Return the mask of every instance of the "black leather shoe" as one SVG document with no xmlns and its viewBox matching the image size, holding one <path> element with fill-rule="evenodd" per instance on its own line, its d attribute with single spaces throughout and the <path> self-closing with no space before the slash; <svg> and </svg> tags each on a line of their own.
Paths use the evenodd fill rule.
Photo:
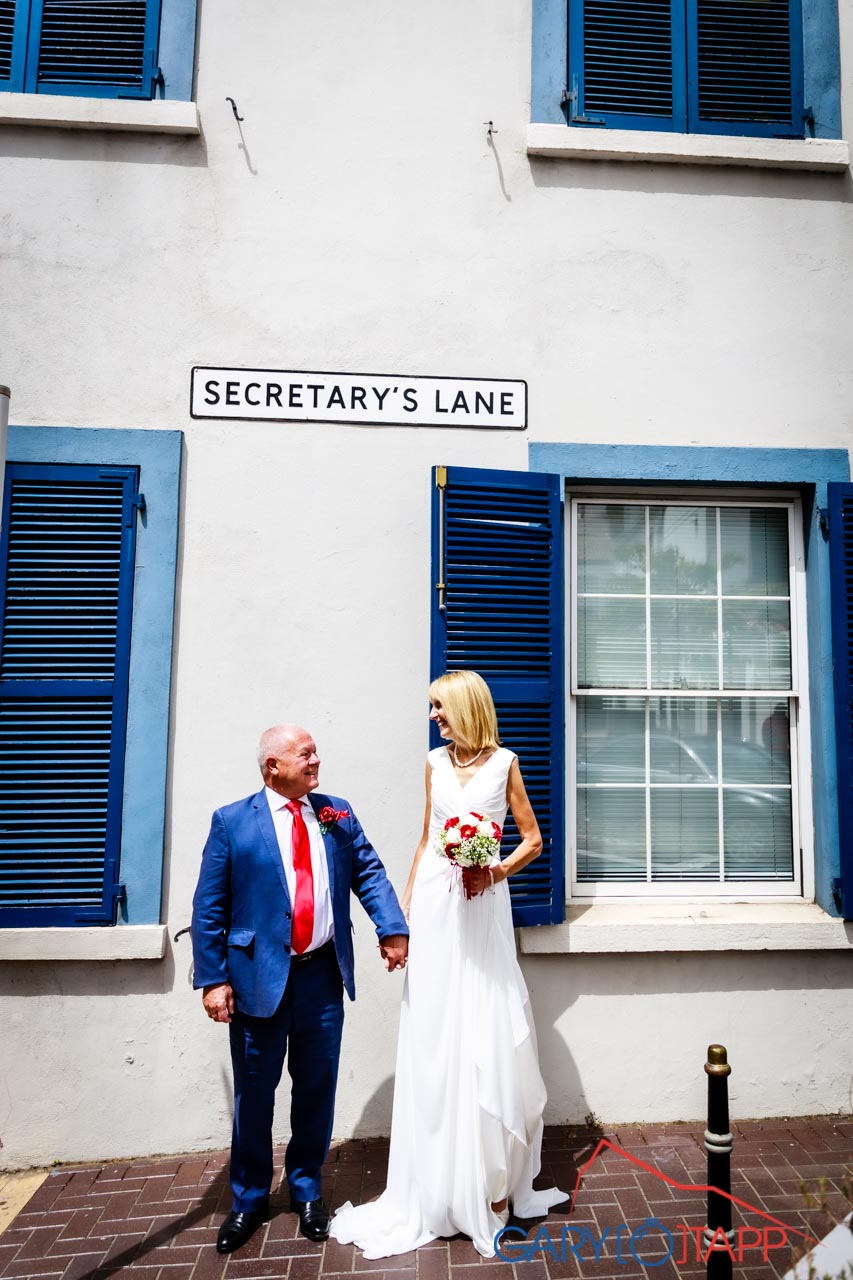
<svg viewBox="0 0 853 1280">
<path fill-rule="evenodd" d="M 291 1211 L 297 1213 L 299 1217 L 301 1234 L 310 1241 L 319 1242 L 326 1240 L 329 1235 L 330 1213 L 322 1198 L 313 1200 L 303 1202 L 292 1199 L 290 1207 Z"/>
<path fill-rule="evenodd" d="M 254 1233 L 269 1217 L 268 1207 L 250 1212 L 242 1212 L 232 1211 L 224 1221 L 219 1229 L 216 1247 L 219 1254 L 229 1254 L 241 1248 L 251 1237 Z"/>
</svg>

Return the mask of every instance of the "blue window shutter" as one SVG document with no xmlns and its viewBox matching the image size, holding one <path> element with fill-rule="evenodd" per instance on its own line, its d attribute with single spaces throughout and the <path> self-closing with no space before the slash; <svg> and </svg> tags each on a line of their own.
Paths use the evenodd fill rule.
<svg viewBox="0 0 853 1280">
<path fill-rule="evenodd" d="M 569 125 L 748 136 L 802 137 L 804 132 L 802 0 L 641 0 L 569 0 L 567 115 Z"/>
<path fill-rule="evenodd" d="M 137 469 L 12 463 L 7 466 L 0 561 L 0 731 L 0 926 L 114 924 L 117 895 L 135 543 Z"/>
<path fill-rule="evenodd" d="M 0 92 L 14 92 L 23 90 L 25 61 L 29 19 L 29 3 L 12 0 L 0 0 Z"/>
<path fill-rule="evenodd" d="M 569 15 L 569 99 L 568 124 L 683 132 L 686 128 L 685 14 L 682 0 L 590 0 L 571 0 Z"/>
<path fill-rule="evenodd" d="M 26 92 L 92 97 L 152 99 L 160 79 L 157 60 L 161 0 L 29 0 L 30 24 L 24 88 Z M 19 0 L 18 8 L 27 7 Z"/>
<path fill-rule="evenodd" d="M 562 490 L 559 476 L 460 468 L 435 468 L 433 495 L 433 559 L 434 585 L 432 595 L 431 677 L 450 669 L 476 669 L 489 684 L 495 699 L 502 741 L 517 753 L 528 793 L 543 836 L 543 853 L 509 881 L 516 926 L 554 923 L 564 919 L 564 687 Z M 518 830 L 508 815 L 504 854 L 518 844 Z M 441 744 L 433 726 L 432 746 Z"/>
<path fill-rule="evenodd" d="M 687 0 L 688 94 L 688 128 L 690 132 L 758 136 L 800 137 L 804 135 L 802 21 L 800 0 Z"/>
<path fill-rule="evenodd" d="M 839 806 L 840 860 L 839 906 L 845 919 L 853 919 L 853 483 L 829 483 L 829 540 L 836 717 L 837 779 Z"/>
</svg>

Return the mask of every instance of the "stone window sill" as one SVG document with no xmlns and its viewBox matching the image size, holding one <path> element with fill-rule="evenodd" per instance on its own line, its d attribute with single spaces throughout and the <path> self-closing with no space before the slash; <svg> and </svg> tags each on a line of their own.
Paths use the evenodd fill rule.
<svg viewBox="0 0 853 1280">
<path fill-rule="evenodd" d="M 0 93 L 0 124 L 107 131 L 146 132 L 160 134 L 197 135 L 201 132 L 196 103 L 172 100 L 141 101 L 59 96 L 43 94 Z"/>
<path fill-rule="evenodd" d="M 521 951 L 525 954 L 570 953 L 575 954 L 661 952 L 853 950 L 853 924 L 827 914 L 813 902 L 744 904 L 615 903 L 597 902 L 568 905 L 564 924 L 519 929 Z"/>
<path fill-rule="evenodd" d="M 570 128 L 560 124 L 529 124 L 527 135 L 527 155 L 555 159 L 626 161 L 658 163 L 743 166 L 843 173 L 849 168 L 849 145 L 846 141 L 830 139 L 782 139 L 666 133 L 598 128 Z"/>
<path fill-rule="evenodd" d="M 20 928 L 0 929 L 0 960 L 17 961 L 68 961 L 160 960 L 165 956 L 167 928 L 162 925 L 120 925 L 115 927 L 92 927 Z"/>
</svg>

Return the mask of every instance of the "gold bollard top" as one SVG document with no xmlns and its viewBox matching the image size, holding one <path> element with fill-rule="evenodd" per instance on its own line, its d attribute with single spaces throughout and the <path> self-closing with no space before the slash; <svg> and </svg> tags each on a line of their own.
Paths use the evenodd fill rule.
<svg viewBox="0 0 853 1280">
<path fill-rule="evenodd" d="M 731 1073 L 731 1067 L 727 1061 L 727 1050 L 723 1045 L 713 1044 L 708 1047 L 706 1063 L 704 1069 L 708 1075 L 727 1076 Z"/>
</svg>

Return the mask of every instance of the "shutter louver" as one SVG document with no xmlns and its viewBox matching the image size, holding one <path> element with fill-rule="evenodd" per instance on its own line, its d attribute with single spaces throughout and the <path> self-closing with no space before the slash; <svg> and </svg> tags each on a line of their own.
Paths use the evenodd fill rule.
<svg viewBox="0 0 853 1280">
<path fill-rule="evenodd" d="M 131 499 L 136 483 L 135 471 L 125 468 L 103 477 L 94 467 L 9 465 L 0 576 L 6 587 L 0 614 L 0 921 L 7 925 L 38 924 L 113 923 L 113 888 L 118 868 L 135 528 Z"/>
<path fill-rule="evenodd" d="M 671 117 L 673 112 L 672 33 L 670 0 L 584 0 L 584 108 L 587 113 L 600 114 L 611 113 Z"/>
<path fill-rule="evenodd" d="M 829 540 L 832 607 L 837 767 L 837 788 L 839 804 L 840 868 L 840 908 L 845 919 L 853 919 L 853 484 L 829 483 Z"/>
<path fill-rule="evenodd" d="M 43 0 L 43 6 L 37 78 L 39 90 L 51 85 L 117 86 L 142 93 L 145 75 L 146 0 L 127 0 L 123 3 L 110 0 Z"/>
<path fill-rule="evenodd" d="M 14 0 L 0 0 L 0 81 L 10 80 L 11 72 L 12 49 L 15 23 L 15 5 Z"/>
<path fill-rule="evenodd" d="M 432 676 L 464 667 L 478 671 L 489 684 L 495 699 L 502 741 L 516 752 L 543 838 L 543 854 L 509 881 L 515 925 L 554 923 L 564 918 L 562 512 L 559 478 L 555 476 L 448 468 L 441 517 L 438 488 L 434 492 L 434 558 L 446 585 L 444 611 L 433 591 L 432 632 Z M 504 837 L 504 855 L 516 846 L 520 837 L 509 814 Z"/>
<path fill-rule="evenodd" d="M 123 491 L 121 482 L 93 485 L 53 483 L 37 484 L 18 483 L 14 486 L 11 506 L 3 637 L 0 653 L 0 679 L 112 679 L 114 671 L 122 532 Z"/>
<path fill-rule="evenodd" d="M 789 124 L 791 117 L 791 38 L 789 0 L 697 0 L 698 117 L 703 121 L 762 121 Z"/>
<path fill-rule="evenodd" d="M 71 902 L 79 909 L 99 910 L 103 899 L 110 747 L 111 699 L 54 700 L 11 699 L 0 704 L 0 908 L 67 907 Z"/>
</svg>

